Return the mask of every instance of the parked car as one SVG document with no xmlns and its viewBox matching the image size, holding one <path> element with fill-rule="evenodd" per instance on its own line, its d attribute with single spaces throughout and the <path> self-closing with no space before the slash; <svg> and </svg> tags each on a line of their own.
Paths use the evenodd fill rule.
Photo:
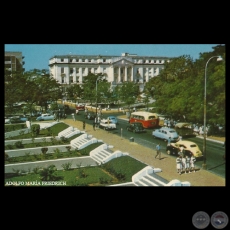
<svg viewBox="0 0 230 230">
<path fill-rule="evenodd" d="M 76 104 L 76 109 L 80 111 L 84 111 L 85 109 L 85 105 L 83 104 Z"/>
<path fill-rule="evenodd" d="M 37 117 L 36 120 L 39 121 L 53 120 L 54 120 L 54 115 L 46 114 L 41 114 L 41 116 Z"/>
<path fill-rule="evenodd" d="M 10 117 L 10 124 L 15 123 L 21 123 L 22 122 L 20 118 L 20 116 L 12 116 L 14 117 Z"/>
<path fill-rule="evenodd" d="M 22 115 L 21 117 L 20 115 L 20 118 L 21 122 L 25 122 L 28 121 L 29 117 L 29 116 Z"/>
<path fill-rule="evenodd" d="M 5 124 L 11 124 L 11 122 L 9 117 L 5 117 Z"/>
<path fill-rule="evenodd" d="M 194 155 L 195 158 L 202 158 L 203 156 L 203 155 L 198 145 L 195 143 L 191 141 L 179 140 L 181 141 L 179 141 L 175 143 L 171 143 L 170 145 L 169 154 L 173 154 L 173 155 L 177 156 L 179 151 L 180 151 L 180 147 L 183 147 L 184 151 L 184 155 L 188 155 L 189 156 Z"/>
<path fill-rule="evenodd" d="M 146 131 L 143 126 L 141 122 L 132 122 L 134 123 L 130 123 L 126 128 L 127 131 L 132 131 L 130 132 L 138 133 L 145 132 Z"/>
<path fill-rule="evenodd" d="M 107 119 L 109 119 L 110 122 L 117 125 L 118 123 L 118 121 L 116 116 L 108 116 Z"/>
<path fill-rule="evenodd" d="M 152 136 L 155 138 L 164 139 L 162 140 L 168 141 L 170 137 L 171 139 L 171 141 L 174 142 L 179 141 L 179 135 L 176 131 L 175 129 L 166 127 L 162 127 L 162 128 L 154 130 L 152 133 Z"/>
</svg>

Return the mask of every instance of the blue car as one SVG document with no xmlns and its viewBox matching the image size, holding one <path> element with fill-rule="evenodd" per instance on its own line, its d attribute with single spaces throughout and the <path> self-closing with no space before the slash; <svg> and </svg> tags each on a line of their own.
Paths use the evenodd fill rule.
<svg viewBox="0 0 230 230">
<path fill-rule="evenodd" d="M 116 116 L 109 116 L 105 119 L 109 119 L 111 123 L 118 125 L 116 124 L 118 124 L 118 120 L 117 120 Z"/>
<path fill-rule="evenodd" d="M 46 114 L 41 114 L 41 116 L 37 117 L 36 120 L 39 121 L 53 120 L 54 120 L 54 115 Z"/>
</svg>

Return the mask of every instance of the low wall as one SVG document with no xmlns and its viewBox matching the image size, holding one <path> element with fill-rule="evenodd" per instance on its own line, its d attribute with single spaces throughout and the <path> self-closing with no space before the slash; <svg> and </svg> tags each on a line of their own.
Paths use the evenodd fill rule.
<svg viewBox="0 0 230 230">
<path fill-rule="evenodd" d="M 31 154 L 29 155 L 35 155 L 40 154 L 42 153 L 41 149 L 45 147 L 37 147 L 35 148 L 18 149 L 14 150 L 5 150 L 5 153 L 7 153 L 9 157 L 15 157 L 24 156 L 29 153 Z M 61 151 L 59 152 L 67 152 L 66 146 L 70 146 L 70 144 L 66 144 L 66 145 L 47 146 L 48 150 L 47 153 L 54 153 L 55 150 L 58 149 Z"/>
<path fill-rule="evenodd" d="M 33 143 L 33 142 L 36 143 L 45 142 L 43 141 L 47 142 L 51 142 L 51 141 L 53 137 L 49 136 L 51 137 L 38 138 L 34 138 L 32 142 L 32 139 L 32 138 L 27 139 L 15 140 L 5 140 L 5 146 L 10 145 L 14 145 L 16 142 L 21 141 L 22 141 L 22 144 L 26 144 Z M 60 139 L 57 135 L 55 138 L 56 140 L 60 140 Z"/>
<path fill-rule="evenodd" d="M 13 137 L 16 136 L 20 135 L 20 131 L 21 132 L 29 133 L 30 131 L 30 129 L 26 128 L 25 129 L 15 130 L 16 131 L 6 132 L 5 134 L 5 138 Z"/>
</svg>

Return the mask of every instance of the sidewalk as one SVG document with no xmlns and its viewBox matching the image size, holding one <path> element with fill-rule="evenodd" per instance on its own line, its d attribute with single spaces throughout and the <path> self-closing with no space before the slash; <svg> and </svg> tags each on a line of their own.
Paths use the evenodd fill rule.
<svg viewBox="0 0 230 230">
<path fill-rule="evenodd" d="M 162 160 L 156 159 L 154 157 L 156 153 L 155 149 L 147 148 L 138 144 L 134 142 L 130 142 L 130 141 L 116 135 L 114 135 L 109 132 L 102 129 L 98 129 L 97 128 L 95 132 L 92 125 L 86 124 L 85 131 L 89 134 L 96 138 L 101 140 L 105 143 L 114 146 L 113 151 L 119 150 L 123 152 L 128 152 L 130 156 L 146 164 L 155 168 L 160 168 L 163 170 L 158 175 L 169 181 L 174 180 L 172 179 L 177 179 L 181 181 L 189 181 L 191 184 L 191 186 L 226 186 L 225 178 L 223 178 L 210 172 L 206 170 L 201 169 L 197 169 L 196 173 L 185 174 L 179 175 L 176 169 L 176 161 L 175 157 L 162 153 L 161 156 Z M 66 119 L 61 121 L 73 127 L 80 129 L 78 130 L 83 130 L 82 121 L 77 121 L 79 120 L 74 121 L 71 119 Z"/>
</svg>

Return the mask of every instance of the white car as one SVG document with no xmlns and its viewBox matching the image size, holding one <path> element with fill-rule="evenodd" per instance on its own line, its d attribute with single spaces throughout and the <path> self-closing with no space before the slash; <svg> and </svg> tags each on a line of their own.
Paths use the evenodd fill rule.
<svg viewBox="0 0 230 230">
<path fill-rule="evenodd" d="M 36 120 L 39 121 L 53 120 L 54 120 L 54 115 L 46 114 L 41 114 L 41 116 L 37 117 Z"/>
<path fill-rule="evenodd" d="M 179 141 L 179 136 L 177 132 L 172 128 L 164 127 L 162 127 L 162 128 L 154 130 L 152 133 L 152 135 L 154 138 L 158 138 L 164 140 L 164 141 L 168 141 L 170 137 L 171 139 L 171 141 L 174 142 Z"/>
<path fill-rule="evenodd" d="M 11 124 L 10 118 L 6 118 L 5 116 L 5 124 Z"/>
<path fill-rule="evenodd" d="M 109 123 L 107 119 L 102 119 L 99 124 L 99 127 L 105 129 L 103 130 L 107 130 L 116 129 L 116 124 L 113 123 L 109 121 Z"/>
</svg>

